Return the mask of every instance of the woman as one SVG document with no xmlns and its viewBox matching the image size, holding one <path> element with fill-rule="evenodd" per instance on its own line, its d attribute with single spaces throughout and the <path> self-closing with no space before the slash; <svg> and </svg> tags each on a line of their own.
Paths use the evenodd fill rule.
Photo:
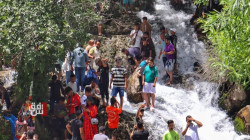
<svg viewBox="0 0 250 140">
<path fill-rule="evenodd" d="M 92 118 L 96 118 L 97 113 L 97 109 L 96 105 L 94 105 L 92 97 L 88 96 L 87 99 L 87 104 L 85 109 L 82 110 L 84 110 L 83 114 L 84 120 L 83 124 L 83 128 L 85 140 L 92 140 L 95 134 L 97 134 L 97 125 L 95 125 L 91 124 L 91 120 Z"/>
</svg>

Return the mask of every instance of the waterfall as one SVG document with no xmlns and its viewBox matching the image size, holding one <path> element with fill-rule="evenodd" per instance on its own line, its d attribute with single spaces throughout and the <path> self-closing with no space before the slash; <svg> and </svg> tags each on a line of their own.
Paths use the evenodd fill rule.
<svg viewBox="0 0 250 140">
<path fill-rule="evenodd" d="M 141 18 L 145 16 L 148 17 L 149 22 L 152 26 L 153 30 L 152 33 L 152 38 L 155 44 L 156 52 L 158 55 L 160 50 L 160 45 L 158 44 L 160 32 L 159 29 L 160 28 L 159 23 L 162 23 L 167 29 L 175 28 L 178 39 L 177 48 L 178 56 L 177 60 L 179 64 L 178 69 L 178 73 L 184 76 L 188 74 L 191 75 L 187 80 L 192 83 L 193 87 L 188 90 L 180 86 L 172 87 L 165 86 L 164 80 L 162 78 L 166 73 L 163 67 L 162 61 L 157 58 L 155 60 L 155 64 L 158 68 L 159 72 L 159 79 L 156 86 L 156 94 L 155 111 L 145 111 L 145 115 L 143 118 L 147 129 L 150 133 L 150 140 L 158 140 L 162 139 L 163 134 L 168 130 L 167 121 L 171 119 L 174 120 L 176 129 L 180 135 L 180 140 L 185 138 L 180 134 L 186 126 L 185 116 L 189 115 L 193 116 L 193 118 L 202 122 L 204 127 L 199 128 L 198 132 L 201 140 L 249 140 L 250 136 L 238 135 L 234 129 L 233 122 L 230 117 L 227 116 L 226 112 L 219 108 L 218 103 L 219 96 L 218 89 L 218 84 L 205 81 L 200 78 L 194 78 L 193 65 L 196 61 L 202 64 L 207 60 L 206 46 L 200 40 L 199 42 L 193 27 L 189 23 L 190 20 L 195 9 L 194 5 L 189 6 L 190 8 L 186 11 L 177 11 L 170 5 L 170 1 L 162 0 L 156 0 L 155 5 L 155 10 L 153 14 L 142 11 L 138 12 L 137 16 Z M 138 106 L 132 103 L 129 103 L 125 98 L 124 109 L 125 111 L 136 113 Z"/>
</svg>

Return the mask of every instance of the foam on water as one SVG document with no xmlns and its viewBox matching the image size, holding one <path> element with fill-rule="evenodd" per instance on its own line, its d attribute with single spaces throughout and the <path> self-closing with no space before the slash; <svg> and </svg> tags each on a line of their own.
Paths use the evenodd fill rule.
<svg viewBox="0 0 250 140">
<path fill-rule="evenodd" d="M 191 77 L 188 80 L 192 81 L 194 86 L 192 91 L 181 88 L 168 87 L 162 84 L 161 78 L 165 75 L 165 72 L 162 61 L 156 58 L 155 63 L 159 70 L 159 81 L 156 86 L 156 101 L 155 103 L 156 107 L 154 112 L 148 111 L 145 112 L 144 120 L 151 135 L 150 140 L 160 140 L 162 136 L 167 130 L 167 120 L 172 119 L 175 121 L 176 128 L 180 135 L 183 129 L 186 125 L 185 118 L 187 115 L 191 115 L 196 119 L 203 123 L 203 127 L 199 129 L 199 135 L 201 140 L 243 140 L 241 139 L 249 140 L 250 136 L 239 135 L 235 132 L 232 120 L 228 117 L 226 113 L 218 107 L 218 100 L 219 96 L 217 84 L 195 79 Z M 196 33 L 194 32 L 194 28 L 188 23 L 193 14 L 189 14 L 182 11 L 176 11 L 170 6 L 169 1 L 163 0 L 156 0 L 155 7 L 155 13 L 151 14 L 144 11 L 139 12 L 137 16 L 141 18 L 146 15 L 153 28 L 152 38 L 155 43 L 156 53 L 159 54 L 160 46 L 157 42 L 159 41 L 159 22 L 163 23 L 166 28 L 175 28 L 178 39 L 177 47 L 178 55 L 177 59 L 179 64 L 178 69 L 179 74 L 185 75 L 186 74 L 193 74 L 193 63 L 198 62 L 201 64 L 207 61 L 206 47 L 202 42 L 198 41 Z M 139 106 L 128 102 L 125 98 L 124 105 L 124 110 L 131 112 L 136 113 L 138 107 Z M 190 11 L 194 11 L 194 5 L 191 5 Z M 185 138 L 181 136 L 181 140 Z"/>
</svg>

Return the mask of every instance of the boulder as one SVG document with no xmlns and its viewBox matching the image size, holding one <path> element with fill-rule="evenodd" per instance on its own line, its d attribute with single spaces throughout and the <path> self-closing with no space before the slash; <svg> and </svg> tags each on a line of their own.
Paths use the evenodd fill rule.
<svg viewBox="0 0 250 140">
<path fill-rule="evenodd" d="M 227 93 L 223 93 L 223 94 L 220 100 L 220 105 L 223 109 L 228 110 L 226 111 L 230 114 L 234 114 L 234 113 L 239 111 L 244 104 L 247 99 L 247 95 L 245 91 L 243 89 L 236 85 L 234 85 Z"/>
<path fill-rule="evenodd" d="M 234 122 L 236 130 L 243 133 L 250 134 L 250 105 L 247 105 L 238 112 Z"/>
<path fill-rule="evenodd" d="M 139 79 L 137 76 L 136 70 L 128 79 L 127 84 L 127 97 L 129 101 L 134 103 L 138 103 L 143 101 L 141 94 L 140 88 Z"/>
</svg>

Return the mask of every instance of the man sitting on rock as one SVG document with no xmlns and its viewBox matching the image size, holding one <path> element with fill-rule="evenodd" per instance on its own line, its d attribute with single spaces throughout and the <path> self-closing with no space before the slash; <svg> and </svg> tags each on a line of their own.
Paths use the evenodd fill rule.
<svg viewBox="0 0 250 140">
<path fill-rule="evenodd" d="M 106 111 L 108 115 L 108 125 L 110 129 L 114 129 L 113 130 L 118 128 L 119 120 L 119 114 L 123 113 L 122 112 L 122 109 L 120 105 L 115 98 L 112 97 L 111 100 L 111 106 L 107 106 L 106 109 Z"/>
</svg>

